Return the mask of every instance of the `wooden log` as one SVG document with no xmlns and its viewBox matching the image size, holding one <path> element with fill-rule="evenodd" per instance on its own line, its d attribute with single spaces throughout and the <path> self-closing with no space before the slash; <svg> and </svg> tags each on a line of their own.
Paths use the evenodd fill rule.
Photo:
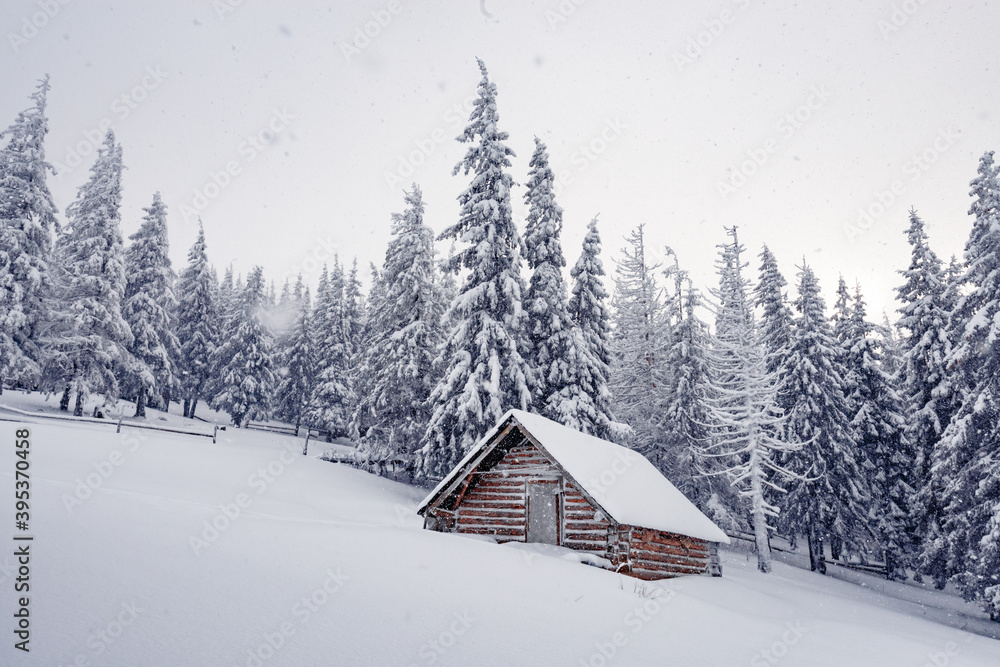
<svg viewBox="0 0 1000 667">
<path fill-rule="evenodd" d="M 664 578 L 668 576 L 691 575 L 697 575 L 702 574 L 706 571 L 703 569 L 687 568 L 679 566 L 674 566 L 668 569 L 652 568 L 645 567 L 634 563 L 630 569 L 630 574 L 639 578 Z"/>
<path fill-rule="evenodd" d="M 605 542 L 595 541 L 587 541 L 575 538 L 571 538 L 567 536 L 562 545 L 575 550 L 592 551 L 604 553 L 607 551 L 607 545 Z"/>
<path fill-rule="evenodd" d="M 707 558 L 709 554 L 708 550 L 694 549 L 690 549 L 679 546 L 669 546 L 653 542 L 641 541 L 632 541 L 633 548 L 643 549 L 652 552 L 670 555 L 677 555 L 703 558 Z"/>
<path fill-rule="evenodd" d="M 515 510 L 507 511 L 496 509 L 474 509 L 464 505 L 460 510 L 460 516 L 465 517 L 477 516 L 480 517 L 505 518 L 520 519 L 524 517 L 524 512 Z"/>
<path fill-rule="evenodd" d="M 468 526 L 459 526 L 457 532 L 472 534 L 509 536 L 524 536 L 524 529 L 503 528 Z"/>
<path fill-rule="evenodd" d="M 693 567 L 698 567 L 707 568 L 708 562 L 708 558 L 689 558 L 681 556 L 675 556 L 659 554 L 640 550 L 636 550 L 632 555 L 632 560 L 652 565 L 666 564 Z"/>
<path fill-rule="evenodd" d="M 466 517 L 464 513 L 460 513 L 458 519 L 459 525 L 512 526 L 516 527 L 524 525 L 524 517 L 514 518 L 492 518 L 477 516 Z"/>
<path fill-rule="evenodd" d="M 579 530 L 592 530 L 607 531 L 607 525 L 605 524 L 591 522 L 571 521 L 567 520 L 567 529 L 571 523 L 574 529 Z"/>
<path fill-rule="evenodd" d="M 511 487 L 519 486 L 523 484 L 523 480 L 513 478 L 509 475 L 504 475 L 501 473 L 486 473 L 479 476 L 480 480 L 478 484 L 480 486 Z"/>
<path fill-rule="evenodd" d="M 526 505 L 524 500 L 494 501 L 486 501 L 474 500 L 476 501 L 463 503 L 462 508 L 466 507 L 474 509 L 485 509 L 514 510 L 523 511 Z"/>
</svg>

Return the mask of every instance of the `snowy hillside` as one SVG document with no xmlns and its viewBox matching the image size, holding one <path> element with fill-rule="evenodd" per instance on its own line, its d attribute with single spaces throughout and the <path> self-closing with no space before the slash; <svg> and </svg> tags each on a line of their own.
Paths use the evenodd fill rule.
<svg viewBox="0 0 1000 667">
<path fill-rule="evenodd" d="M 777 563 L 772 575 L 761 575 L 743 553 L 724 552 L 724 578 L 692 577 L 651 585 L 561 558 L 458 536 L 425 532 L 413 510 L 423 491 L 301 455 L 301 440 L 259 432 L 228 430 L 218 440 L 123 429 L 119 436 L 107 425 L 67 425 L 48 422 L 31 425 L 33 494 L 32 623 L 31 654 L 13 651 L 8 640 L 0 651 L 2 665 L 246 665 L 890 665 L 1000 665 L 1000 642 L 920 618 L 920 606 L 897 601 L 872 590 Z M 0 485 L 12 487 L 13 455 L 0 462 Z M 14 576 L 11 555 L 0 556 L 0 580 Z M 15 423 L 0 425 L 3 441 L 13 442 Z M 957 609 L 962 604 L 942 593 L 927 593 L 927 600 L 945 599 Z M 2 521 L 14 521 L 7 503 Z"/>
</svg>

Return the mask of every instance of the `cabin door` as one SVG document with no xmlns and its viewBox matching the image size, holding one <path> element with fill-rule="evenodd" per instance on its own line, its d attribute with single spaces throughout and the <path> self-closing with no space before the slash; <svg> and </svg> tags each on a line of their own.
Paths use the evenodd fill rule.
<svg viewBox="0 0 1000 667">
<path fill-rule="evenodd" d="M 533 482 L 527 484 L 527 506 L 528 520 L 526 541 L 530 543 L 541 543 L 559 545 L 560 512 L 558 491 L 559 483 L 549 482 Z"/>
</svg>

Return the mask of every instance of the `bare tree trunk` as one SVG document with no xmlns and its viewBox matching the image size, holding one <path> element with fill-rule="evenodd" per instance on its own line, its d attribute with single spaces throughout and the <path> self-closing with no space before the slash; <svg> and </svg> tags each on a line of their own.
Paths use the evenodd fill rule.
<svg viewBox="0 0 1000 667">
<path fill-rule="evenodd" d="M 146 415 L 145 411 L 146 401 L 146 387 L 141 385 L 136 401 L 135 417 L 145 417 Z"/>
<path fill-rule="evenodd" d="M 772 568 L 772 557 L 768 535 L 763 495 L 763 485 L 759 469 L 752 461 L 753 468 L 751 481 L 753 509 L 753 524 L 758 564 L 758 570 L 762 573 L 770 573 Z"/>
<path fill-rule="evenodd" d="M 822 574 L 826 574 L 826 567 L 823 543 L 822 538 L 815 534 L 814 528 L 810 526 L 808 533 L 808 543 L 810 558 L 810 567 L 812 571 L 817 571 Z"/>
<path fill-rule="evenodd" d="M 81 417 L 83 416 L 83 395 L 81 391 L 77 391 L 74 412 L 74 416 Z"/>
<path fill-rule="evenodd" d="M 186 397 L 183 402 L 183 417 L 188 418 L 190 415 L 190 397 Z"/>
<path fill-rule="evenodd" d="M 68 384 L 64 391 L 60 400 L 60 411 L 68 411 L 68 407 L 70 402 L 70 388 Z"/>
</svg>

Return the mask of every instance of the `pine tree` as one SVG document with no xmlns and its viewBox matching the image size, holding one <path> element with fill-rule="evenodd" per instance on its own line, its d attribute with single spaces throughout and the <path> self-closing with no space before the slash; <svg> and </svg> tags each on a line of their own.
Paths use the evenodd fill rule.
<svg viewBox="0 0 1000 667">
<path fill-rule="evenodd" d="M 313 390 L 315 379 L 315 350 L 312 336 L 313 330 L 310 319 L 311 307 L 309 290 L 303 286 L 301 273 L 297 283 L 295 296 L 291 296 L 287 301 L 298 309 L 295 322 L 286 336 L 285 345 L 274 401 L 277 416 L 295 425 L 297 435 L 304 416 L 306 416 Z"/>
<path fill-rule="evenodd" d="M 177 317 L 177 337 L 180 342 L 179 366 L 184 400 L 184 416 L 194 418 L 199 399 L 206 398 L 212 371 L 211 358 L 215 345 L 213 332 L 217 327 L 219 313 L 215 299 L 216 283 L 212 269 L 208 262 L 204 229 L 199 219 L 198 237 L 188 254 L 188 264 L 181 273 L 177 285 L 178 300 Z"/>
<path fill-rule="evenodd" d="M 909 563 L 909 554 L 913 551 L 910 504 L 915 492 L 913 485 L 914 453 L 907 434 L 903 399 L 896 390 L 892 376 L 883 369 L 882 353 L 873 335 L 874 327 L 865 320 L 865 303 L 857 287 L 850 309 L 845 350 L 852 394 L 848 398 L 854 410 L 851 426 L 858 444 L 859 464 L 871 487 L 871 501 L 869 519 L 880 541 L 888 578 L 905 577 L 905 568 Z"/>
<path fill-rule="evenodd" d="M 270 415 L 272 394 L 275 384 L 273 368 L 271 335 L 264 326 L 262 316 L 267 303 L 262 268 L 254 267 L 247 277 L 246 285 L 239 294 L 233 314 L 234 333 L 231 338 L 223 342 L 216 351 L 219 359 L 225 359 L 220 380 L 220 391 L 212 400 L 213 409 L 227 411 L 237 429 L 249 420 L 266 420 Z"/>
<path fill-rule="evenodd" d="M 178 356 L 179 343 L 171 327 L 170 312 L 177 306 L 172 286 L 173 274 L 168 253 L 169 245 L 166 221 L 166 208 L 157 191 L 138 231 L 130 237 L 132 243 L 124 255 L 127 274 L 125 297 L 122 313 L 133 334 L 133 342 L 129 349 L 134 363 L 126 372 L 126 390 L 137 399 L 135 417 L 144 417 L 147 401 L 171 386 L 175 381 L 174 359 Z"/>
<path fill-rule="evenodd" d="M 709 356 L 711 394 L 705 402 L 712 426 L 711 441 L 698 447 L 698 455 L 706 464 L 708 476 L 724 475 L 747 505 L 754 533 L 759 572 L 770 573 L 772 564 L 767 519 L 779 516 L 779 508 L 768 499 L 768 492 L 781 493 L 785 490 L 776 482 L 775 477 L 795 477 L 778 463 L 778 458 L 798 448 L 781 439 L 784 418 L 777 404 L 779 381 L 777 373 L 767 371 L 768 356 L 756 323 L 750 298 L 749 282 L 743 275 L 742 247 L 735 227 L 727 229 L 733 241 L 722 246 L 717 267 L 721 284 L 714 293 L 719 303 L 717 314 L 716 333 Z M 741 507 L 731 507 L 734 514 Z"/>
<path fill-rule="evenodd" d="M 471 144 L 462 162 L 455 166 L 453 174 L 474 172 L 470 186 L 459 196 L 460 220 L 442 233 L 440 239 L 454 239 L 469 244 L 458 252 L 450 269 L 466 268 L 469 272 L 460 291 L 450 308 L 451 331 L 447 335 L 443 356 L 446 369 L 430 397 L 434 408 L 420 455 L 419 474 L 426 479 L 444 475 L 483 434 L 510 408 L 526 409 L 531 402 L 526 364 L 519 349 L 523 316 L 521 303 L 524 286 L 520 271 L 523 246 L 513 219 L 510 194 L 513 180 L 507 171 L 513 151 L 504 143 L 509 135 L 499 129 L 495 84 L 490 82 L 485 65 L 478 60 L 482 78 L 469 123 L 458 141 Z"/>
<path fill-rule="evenodd" d="M 905 283 L 896 289 L 900 316 L 898 324 L 903 336 L 901 343 L 902 356 L 899 380 L 907 415 L 907 438 L 915 452 L 913 480 L 917 493 L 911 505 L 913 531 L 925 540 L 925 553 L 919 565 L 919 570 L 932 576 L 938 585 L 943 587 L 947 578 L 941 553 L 935 553 L 942 544 L 940 540 L 940 491 L 930 477 L 935 447 L 950 417 L 935 394 L 945 378 L 945 361 L 949 346 L 946 331 L 949 314 L 943 308 L 943 297 L 946 287 L 940 260 L 929 246 L 924 221 L 911 209 L 906 234 L 911 250 L 911 260 L 907 269 L 899 272 L 904 278 Z"/>
<path fill-rule="evenodd" d="M 0 151 L 0 394 L 6 377 L 32 388 L 39 379 L 43 355 L 38 343 L 41 326 L 47 318 L 46 299 L 52 287 L 50 266 L 53 230 L 58 229 L 56 209 L 46 183 L 47 172 L 54 170 L 45 160 L 44 140 L 48 130 L 48 122 L 45 112 L 49 85 L 47 76 L 41 81 L 32 97 L 35 106 L 19 113 L 14 123 L 0 134 L 0 140 L 7 139 L 7 143 Z"/>
<path fill-rule="evenodd" d="M 765 244 L 760 254 L 761 263 L 759 271 L 759 281 L 754 292 L 756 305 L 763 310 L 760 323 L 762 342 L 768 355 L 767 368 L 768 372 L 775 372 L 784 375 L 784 362 L 788 355 L 792 326 L 792 318 L 784 289 L 787 283 L 780 271 L 775 257 Z M 783 392 L 779 403 L 785 408 Z"/>
<path fill-rule="evenodd" d="M 545 145 L 535 136 L 535 150 L 531 160 L 525 200 L 528 210 L 525 238 L 525 260 L 532 273 L 524 301 L 526 338 L 525 361 L 531 370 L 532 393 L 542 415 L 578 430 L 595 411 L 577 377 L 580 372 L 584 351 L 568 311 L 567 292 L 563 276 L 564 258 L 559 238 L 562 228 L 562 210 L 556 202 L 553 191 L 554 175 L 549 164 Z"/>
<path fill-rule="evenodd" d="M 79 188 L 77 198 L 67 209 L 69 228 L 58 238 L 56 252 L 59 264 L 57 296 L 59 306 L 47 343 L 51 352 L 47 374 L 53 384 L 62 384 L 76 392 L 75 415 L 82 416 L 84 399 L 92 393 L 102 393 L 109 404 L 118 398 L 120 387 L 114 371 L 132 363 L 128 348 L 133 343 L 133 335 L 121 312 L 126 286 L 123 246 L 120 225 L 122 151 L 109 129 L 86 183 Z"/>
<path fill-rule="evenodd" d="M 570 272 L 574 282 L 566 310 L 582 339 L 578 345 L 580 360 L 577 373 L 582 392 L 587 397 L 583 405 L 592 406 L 592 413 L 588 410 L 581 411 L 579 424 L 574 428 L 600 438 L 624 443 L 630 435 L 630 428 L 616 420 L 612 406 L 612 395 L 609 387 L 611 358 L 610 343 L 610 318 L 607 302 L 608 295 L 603 283 L 604 270 L 600 255 L 602 248 L 596 217 L 588 224 L 588 231 L 584 238 L 582 254 Z"/>
<path fill-rule="evenodd" d="M 977 178 L 971 182 L 973 226 L 965 248 L 966 271 L 961 280 L 962 289 L 952 316 L 954 346 L 947 360 L 953 371 L 956 394 L 961 400 L 939 442 L 932 471 L 932 482 L 940 486 L 944 511 L 943 540 L 946 572 L 952 575 L 966 599 L 979 599 L 993 618 L 1000 617 L 1000 556 L 998 552 L 1000 513 L 1000 423 L 997 418 L 1000 408 L 1000 241 L 1000 184 L 992 150 L 981 157 Z"/>
<path fill-rule="evenodd" d="M 663 356 L 669 333 L 663 310 L 662 291 L 654 277 L 659 264 L 650 264 L 646 253 L 644 225 L 639 225 L 628 237 L 629 246 L 622 250 L 622 258 L 617 262 L 614 300 L 615 324 L 612 339 L 612 392 L 617 416 L 633 429 L 632 447 L 641 452 L 662 470 L 668 461 L 662 439 L 662 392 L 665 384 Z"/>
<path fill-rule="evenodd" d="M 685 274 L 681 274 L 687 285 L 683 298 L 683 318 L 674 324 L 670 347 L 665 352 L 667 366 L 671 368 L 670 381 L 666 388 L 663 415 L 665 451 L 669 453 L 667 476 L 681 492 L 701 507 L 706 507 L 713 490 L 710 479 L 700 476 L 697 453 L 709 443 L 711 419 L 707 403 L 711 394 L 708 360 L 710 333 L 707 325 L 698 318 L 696 311 L 702 306 L 701 296 Z"/>
<path fill-rule="evenodd" d="M 850 424 L 850 410 L 844 390 L 844 374 L 839 347 L 824 313 L 824 305 L 817 280 L 811 268 L 804 264 L 799 271 L 798 297 L 794 304 L 798 314 L 791 340 L 786 389 L 795 400 L 786 416 L 788 437 L 806 444 L 787 460 L 787 467 L 802 478 L 791 486 L 784 507 L 784 524 L 787 530 L 807 534 L 812 568 L 825 572 L 823 557 L 823 539 L 834 538 L 850 546 L 862 544 L 867 536 L 866 506 L 871 497 L 857 461 L 857 445 Z"/>
<path fill-rule="evenodd" d="M 842 352 L 850 348 L 854 337 L 852 313 L 852 303 L 851 294 L 843 275 L 839 275 L 836 293 L 837 297 L 834 304 L 834 311 L 831 317 L 833 335 L 840 347 Z"/>
<path fill-rule="evenodd" d="M 343 269 L 337 257 L 322 295 L 317 294 L 317 313 L 322 309 L 323 314 L 321 322 L 325 328 L 316 327 L 319 362 L 317 366 L 317 378 L 307 414 L 309 423 L 316 427 L 326 429 L 331 437 L 339 437 L 349 434 L 351 411 L 355 401 L 352 391 L 350 374 L 352 370 L 352 322 L 356 320 L 356 315 L 345 316 L 346 289 Z M 356 302 L 353 295 L 350 300 Z"/>
<path fill-rule="evenodd" d="M 232 264 L 226 268 L 222 281 L 218 285 L 214 300 L 217 324 L 213 331 L 212 348 L 209 364 L 210 368 L 209 379 L 206 386 L 205 397 L 211 407 L 214 398 L 222 391 L 222 380 L 225 368 L 231 359 L 221 349 L 225 342 L 233 338 L 238 322 L 238 305 L 242 287 L 238 281 L 234 281 L 234 274 Z"/>
<path fill-rule="evenodd" d="M 443 309 L 435 264 L 433 231 L 424 222 L 424 205 L 421 191 L 415 183 L 411 191 L 405 194 L 406 211 L 392 216 L 392 237 L 386 250 L 384 263 L 373 284 L 369 319 L 370 325 L 362 356 L 363 382 L 354 421 L 363 427 L 362 443 L 373 455 L 411 455 L 418 449 L 431 416 L 428 398 L 436 383 L 434 363 L 441 337 L 440 325 Z"/>
</svg>

